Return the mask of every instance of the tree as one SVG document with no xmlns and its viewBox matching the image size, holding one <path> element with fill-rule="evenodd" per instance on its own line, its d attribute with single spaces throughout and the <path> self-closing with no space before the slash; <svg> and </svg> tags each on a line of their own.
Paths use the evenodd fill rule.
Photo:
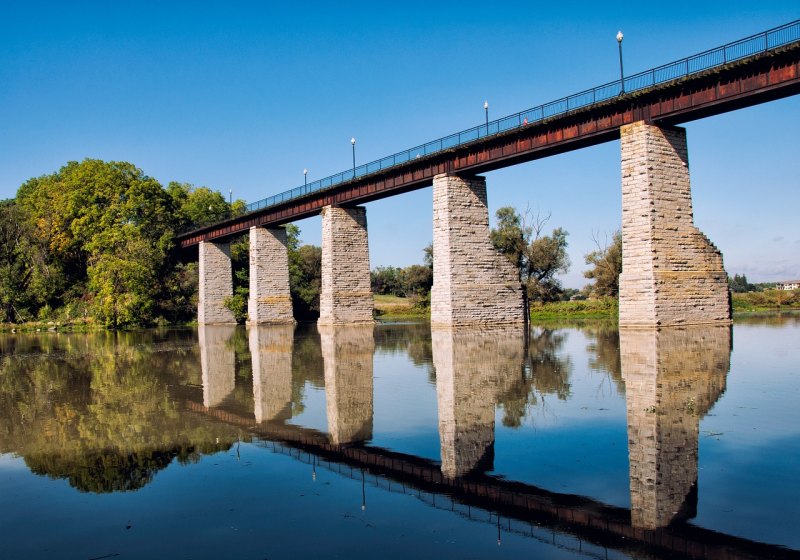
<svg viewBox="0 0 800 560">
<path fill-rule="evenodd" d="M 543 235 L 544 227 L 550 218 L 550 214 L 544 217 L 538 214 L 534 217 L 528 208 L 523 216 L 514 207 L 502 207 L 496 211 L 497 227 L 491 230 L 491 240 L 495 248 L 506 256 L 519 271 L 519 277 L 526 295 L 526 300 L 545 301 L 557 300 L 562 287 L 555 274 L 567 272 L 570 264 L 566 251 L 568 232 L 561 228 L 555 228 L 550 235 Z"/>
<path fill-rule="evenodd" d="M 319 300 L 321 289 L 321 278 L 322 248 L 311 245 L 300 245 L 300 228 L 293 223 L 286 226 L 289 269 L 290 291 L 292 299 L 294 316 L 298 318 L 313 318 L 319 315 Z"/>
<path fill-rule="evenodd" d="M 736 293 L 743 293 L 753 291 L 755 291 L 755 286 L 749 284 L 747 280 L 746 275 L 742 274 L 742 275 L 735 274 L 732 278 L 728 277 L 729 287 L 730 291 Z"/>
<path fill-rule="evenodd" d="M 70 162 L 56 173 L 30 180 L 19 189 L 16 201 L 29 218 L 34 237 L 46 250 L 45 269 L 60 272 L 59 280 L 47 283 L 39 297 L 44 304 L 55 306 L 66 303 L 69 288 L 85 286 L 94 316 L 109 327 L 147 323 L 153 320 L 154 301 L 160 288 L 158 279 L 164 276 L 168 267 L 167 256 L 171 249 L 175 223 L 174 202 L 156 180 L 149 177 L 130 163 L 86 159 L 82 162 Z"/>
<path fill-rule="evenodd" d="M 585 256 L 585 263 L 594 267 L 584 272 L 584 277 L 595 280 L 591 293 L 595 296 L 617 297 L 619 293 L 619 277 L 622 271 L 622 238 L 621 233 L 618 229 L 612 236 L 612 244 L 601 246 L 599 241 L 595 236 L 595 243 L 598 248 Z"/>
</svg>

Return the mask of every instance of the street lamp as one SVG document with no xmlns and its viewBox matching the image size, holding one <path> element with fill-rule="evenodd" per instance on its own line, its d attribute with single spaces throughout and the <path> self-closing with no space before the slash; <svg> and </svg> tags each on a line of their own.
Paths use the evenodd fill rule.
<svg viewBox="0 0 800 560">
<path fill-rule="evenodd" d="M 355 178 L 356 177 L 355 148 L 356 141 L 354 137 L 352 137 L 351 140 L 352 149 L 353 167 L 353 178 Z"/>
<path fill-rule="evenodd" d="M 622 47 L 623 35 L 622 31 L 618 31 L 617 36 L 616 34 L 616 39 L 618 43 L 619 51 L 620 73 L 621 90 L 620 94 L 625 94 L 624 81 L 623 64 Z"/>
<path fill-rule="evenodd" d="M 487 131 L 487 135 L 488 133 L 488 121 L 489 123 L 488 114 L 488 110 L 489 106 L 488 101 L 489 100 L 485 101 L 483 106 L 485 110 L 485 119 Z"/>
<path fill-rule="evenodd" d="M 305 167 L 303 171 L 304 177 L 304 187 L 307 187 L 307 175 L 308 171 Z"/>
<path fill-rule="evenodd" d="M 229 205 L 232 205 L 232 189 L 230 189 L 229 192 Z"/>
</svg>

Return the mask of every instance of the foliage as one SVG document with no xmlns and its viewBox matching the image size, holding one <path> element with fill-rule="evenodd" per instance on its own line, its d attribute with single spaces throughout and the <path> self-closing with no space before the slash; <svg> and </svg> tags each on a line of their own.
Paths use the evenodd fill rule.
<svg viewBox="0 0 800 560">
<path fill-rule="evenodd" d="M 800 309 L 800 290 L 789 291 L 772 289 L 759 292 L 735 293 L 732 294 L 733 313 L 749 313 L 763 311 L 773 311 L 785 309 Z"/>
<path fill-rule="evenodd" d="M 735 274 L 732 279 L 729 275 L 728 278 L 728 282 L 730 291 L 734 293 L 742 293 L 756 291 L 756 287 L 747 281 L 746 275 Z"/>
<path fill-rule="evenodd" d="M 371 272 L 371 286 L 373 293 L 380 295 L 392 295 L 400 297 L 411 297 L 424 298 L 429 294 L 433 281 L 433 272 L 431 267 L 423 265 L 411 265 L 405 268 L 387 267 L 379 267 Z"/>
<path fill-rule="evenodd" d="M 604 297 L 605 298 L 574 301 L 564 301 L 539 303 L 531 306 L 530 315 L 532 319 L 560 319 L 565 317 L 578 318 L 603 318 L 616 319 L 618 315 L 618 302 L 616 298 Z"/>
<path fill-rule="evenodd" d="M 543 235 L 543 228 L 551 216 L 532 216 L 528 209 L 523 216 L 514 207 L 502 207 L 496 211 L 497 227 L 491 230 L 491 240 L 495 248 L 506 256 L 519 271 L 519 276 L 525 290 L 527 299 L 534 301 L 558 301 L 561 290 L 560 281 L 554 276 L 568 271 L 570 263 L 566 250 L 568 232 L 560 228 L 555 228 L 550 235 Z"/>
<path fill-rule="evenodd" d="M 172 241 L 176 232 L 224 219 L 244 211 L 243 201 L 228 204 L 221 194 L 208 188 L 173 182 L 165 188 L 130 163 L 87 159 L 81 162 L 69 162 L 55 173 L 31 179 L 20 187 L 15 200 L 0 202 L 0 304 L 6 321 L 26 321 L 32 318 L 73 320 L 87 316 L 105 326 L 114 327 L 188 321 L 195 315 L 197 295 L 196 266 L 179 262 Z"/>
<path fill-rule="evenodd" d="M 591 294 L 596 297 L 617 297 L 619 293 L 619 278 L 622 271 L 622 236 L 619 230 L 612 235 L 612 244 L 603 246 L 595 239 L 598 249 L 584 256 L 586 264 L 593 267 L 583 273 L 586 278 L 594 279 L 594 283 L 591 289 Z"/>
<path fill-rule="evenodd" d="M 321 279 L 322 251 L 320 247 L 309 245 L 300 245 L 299 239 L 300 229 L 294 224 L 286 225 L 289 268 L 290 291 L 293 305 L 294 316 L 299 319 L 311 319 L 319 316 L 319 301 L 321 289 Z"/>
</svg>

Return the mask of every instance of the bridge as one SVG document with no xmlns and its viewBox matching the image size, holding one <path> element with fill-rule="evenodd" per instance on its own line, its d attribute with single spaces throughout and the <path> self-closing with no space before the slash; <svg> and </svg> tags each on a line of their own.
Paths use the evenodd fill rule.
<svg viewBox="0 0 800 560">
<path fill-rule="evenodd" d="M 235 319 L 222 303 L 232 292 L 229 239 L 250 232 L 250 279 L 249 324 L 292 322 L 284 223 L 318 214 L 323 214 L 321 324 L 352 324 L 372 321 L 366 212 L 364 203 L 433 185 L 434 283 L 431 298 L 432 325 L 505 324 L 524 321 L 522 295 L 515 269 L 492 249 L 489 234 L 485 172 L 613 140 L 621 139 L 623 271 L 620 281 L 620 326 L 652 326 L 730 322 L 727 281 L 720 251 L 693 225 L 686 130 L 675 125 L 797 94 L 800 90 L 800 20 L 442 138 L 247 205 L 246 214 L 178 236 L 177 243 L 185 251 L 198 251 L 200 266 L 200 296 L 198 319 L 201 324 L 230 323 Z"/>
</svg>

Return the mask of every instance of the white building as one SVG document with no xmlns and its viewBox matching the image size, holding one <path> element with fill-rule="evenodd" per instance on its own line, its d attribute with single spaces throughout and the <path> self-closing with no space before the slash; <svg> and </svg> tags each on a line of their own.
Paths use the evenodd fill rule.
<svg viewBox="0 0 800 560">
<path fill-rule="evenodd" d="M 776 290 L 784 290 L 788 291 L 800 289 L 800 280 L 790 280 L 792 281 L 776 282 Z"/>
</svg>

